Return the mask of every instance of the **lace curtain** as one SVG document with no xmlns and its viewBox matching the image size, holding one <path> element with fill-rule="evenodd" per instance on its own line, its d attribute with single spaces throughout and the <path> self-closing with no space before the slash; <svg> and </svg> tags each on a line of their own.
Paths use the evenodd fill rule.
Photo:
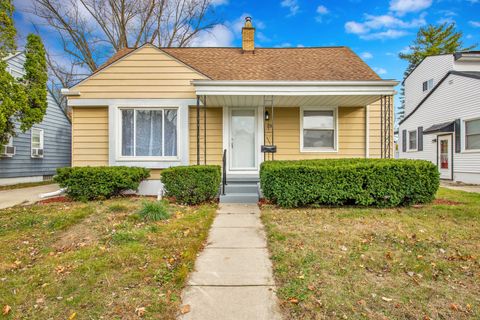
<svg viewBox="0 0 480 320">
<path fill-rule="evenodd" d="M 172 156 L 177 156 L 177 110 L 173 109 L 155 110 L 140 110 L 126 109 L 122 111 L 122 156 L 145 156 L 149 157 Z"/>
</svg>

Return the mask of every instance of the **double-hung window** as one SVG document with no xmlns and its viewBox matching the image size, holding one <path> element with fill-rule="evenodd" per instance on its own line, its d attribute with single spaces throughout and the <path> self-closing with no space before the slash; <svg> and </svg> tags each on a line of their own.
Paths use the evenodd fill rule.
<svg viewBox="0 0 480 320">
<path fill-rule="evenodd" d="M 301 115 L 302 119 L 301 146 L 303 151 L 336 151 L 336 111 L 333 109 L 303 109 Z"/>
<path fill-rule="evenodd" d="M 471 120 L 465 121 L 465 149 L 468 150 L 480 150 L 480 119 L 474 119 L 476 120 Z"/>
<path fill-rule="evenodd" d="M 430 91 L 433 87 L 434 82 L 433 79 L 429 79 L 429 80 L 423 82 L 422 86 L 423 92 L 425 92 Z"/>
<path fill-rule="evenodd" d="M 415 131 L 409 131 L 408 134 L 408 150 L 411 151 L 416 151 L 417 149 L 417 130 L 413 130 Z"/>
<path fill-rule="evenodd" d="M 121 110 L 121 156 L 124 157 L 177 158 L 178 148 L 178 124 L 177 109 L 167 108 L 150 108 L 146 109 L 136 108 L 125 108 Z"/>
<path fill-rule="evenodd" d="M 37 158 L 42 158 L 43 156 L 44 140 L 44 132 L 42 129 L 38 129 L 32 128 L 31 131 L 31 156 Z"/>
</svg>

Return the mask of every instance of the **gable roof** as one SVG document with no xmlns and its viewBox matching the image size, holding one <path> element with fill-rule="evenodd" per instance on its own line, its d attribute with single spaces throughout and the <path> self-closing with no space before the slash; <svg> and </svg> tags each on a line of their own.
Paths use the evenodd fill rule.
<svg viewBox="0 0 480 320">
<path fill-rule="evenodd" d="M 351 50 L 346 47 L 287 48 L 258 48 L 252 53 L 243 53 L 242 48 L 202 48 L 185 47 L 181 48 L 159 48 L 163 51 L 213 80 L 276 80 L 321 81 L 349 81 L 382 80 L 379 76 L 361 59 Z M 119 51 L 104 64 L 95 71 L 96 73 L 137 49 L 126 48 Z"/>
<path fill-rule="evenodd" d="M 409 78 L 414 71 L 428 58 L 433 57 L 444 56 L 449 55 L 453 56 L 454 60 L 459 60 L 462 56 L 472 54 L 480 54 L 480 51 L 476 50 L 472 50 L 468 51 L 461 51 L 453 53 L 446 53 L 430 55 L 423 58 L 404 78 L 402 82 L 403 85 L 408 77 Z"/>
<path fill-rule="evenodd" d="M 403 123 L 419 109 L 423 104 L 440 86 L 450 75 L 455 75 L 480 80 L 480 72 L 470 71 L 456 71 L 452 70 L 447 73 L 435 86 L 419 103 L 412 111 L 399 122 L 399 126 Z"/>
</svg>

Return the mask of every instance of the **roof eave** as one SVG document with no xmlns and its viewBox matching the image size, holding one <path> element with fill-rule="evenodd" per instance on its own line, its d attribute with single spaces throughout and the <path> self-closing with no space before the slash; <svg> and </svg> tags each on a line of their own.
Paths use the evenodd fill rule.
<svg viewBox="0 0 480 320">
<path fill-rule="evenodd" d="M 400 82 L 393 80 L 378 80 L 356 81 L 260 81 L 216 80 L 195 80 L 191 82 L 194 85 L 197 95 L 268 95 L 291 96 L 307 95 L 311 96 L 318 95 L 393 95 L 397 93 L 394 88 Z"/>
</svg>

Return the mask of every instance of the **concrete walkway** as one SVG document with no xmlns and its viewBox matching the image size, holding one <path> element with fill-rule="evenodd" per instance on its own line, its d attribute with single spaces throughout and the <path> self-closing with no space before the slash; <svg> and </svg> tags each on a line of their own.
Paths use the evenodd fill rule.
<svg viewBox="0 0 480 320">
<path fill-rule="evenodd" d="M 440 185 L 443 187 L 454 190 L 469 192 L 476 193 L 480 193 L 480 185 L 472 185 L 457 183 L 442 181 Z"/>
<path fill-rule="evenodd" d="M 190 278 L 182 296 L 183 310 L 191 310 L 178 318 L 182 320 L 213 320 L 217 319 L 242 320 L 252 319 L 261 320 L 272 320 L 281 319 L 276 296 L 271 264 L 266 246 L 266 238 L 260 218 L 260 211 L 257 205 L 233 204 L 221 204 L 211 229 L 207 246 L 197 259 L 195 269 Z"/>
<path fill-rule="evenodd" d="M 21 204 L 31 204 L 41 200 L 39 197 L 40 194 L 51 192 L 59 190 L 59 186 L 56 184 L 49 184 L 40 186 L 23 188 L 8 190 L 0 191 L 0 209 L 6 208 Z"/>
</svg>

